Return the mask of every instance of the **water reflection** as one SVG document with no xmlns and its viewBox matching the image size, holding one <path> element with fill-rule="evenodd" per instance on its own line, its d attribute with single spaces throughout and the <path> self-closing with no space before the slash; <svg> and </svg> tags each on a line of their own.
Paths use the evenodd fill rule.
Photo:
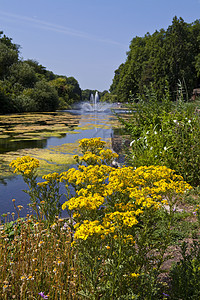
<svg viewBox="0 0 200 300">
<path fill-rule="evenodd" d="M 9 139 L 0 139 L 0 152 L 1 154 L 12 151 L 16 151 L 22 149 L 26 149 L 41 148 L 45 148 L 47 145 L 47 139 L 37 140 L 27 140 L 13 141 Z"/>
</svg>

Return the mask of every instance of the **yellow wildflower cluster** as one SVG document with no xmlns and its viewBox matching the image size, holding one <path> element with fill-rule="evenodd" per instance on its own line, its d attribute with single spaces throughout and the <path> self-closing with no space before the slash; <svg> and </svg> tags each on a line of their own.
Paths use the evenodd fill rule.
<svg viewBox="0 0 200 300">
<path fill-rule="evenodd" d="M 100 207 L 103 215 L 98 222 L 94 222 L 94 218 L 91 220 L 83 220 L 78 227 L 77 225 L 75 237 L 78 239 L 86 239 L 94 233 L 99 235 L 103 238 L 109 234 L 116 235 L 120 228 L 131 228 L 138 224 L 145 211 L 150 209 L 154 211 L 159 209 L 163 205 L 168 203 L 172 197 L 184 193 L 185 190 L 192 189 L 190 185 L 183 181 L 182 177 L 174 174 L 174 171 L 162 166 L 141 167 L 135 170 L 131 167 L 124 167 L 117 169 L 104 165 L 90 166 L 79 166 L 79 170 L 71 169 L 63 175 L 64 180 L 70 184 L 73 184 L 76 189 L 76 195 L 62 205 L 63 210 L 67 207 L 77 213 L 81 213 L 82 209 L 86 211 L 96 210 L 96 216 Z M 83 215 L 79 215 L 79 222 Z"/>
<path fill-rule="evenodd" d="M 101 234 L 103 229 L 104 228 L 100 225 L 99 221 L 95 220 L 96 221 L 91 221 L 85 220 L 78 228 L 75 233 L 75 236 L 74 234 L 75 239 L 81 239 L 85 240 L 90 236 L 94 235 L 95 234 Z"/>
<path fill-rule="evenodd" d="M 65 181 L 76 186 L 83 185 L 93 185 L 98 184 L 104 182 L 106 178 L 107 178 L 109 173 L 112 169 L 112 167 L 105 165 L 96 165 L 94 166 L 90 165 L 88 166 L 79 166 L 79 169 L 72 168 L 65 172 L 61 173 L 61 181 Z"/>
<path fill-rule="evenodd" d="M 129 211 L 125 212 L 115 211 L 115 212 L 108 214 L 106 214 L 104 219 L 103 220 L 104 226 L 109 227 L 111 223 L 112 224 L 115 223 L 121 226 L 125 225 L 126 226 L 131 227 L 137 224 L 138 222 L 135 215 L 135 211 Z M 143 212 L 141 209 L 141 213 Z"/>
<path fill-rule="evenodd" d="M 103 149 L 99 151 L 99 155 L 96 154 L 89 151 L 86 151 L 82 157 L 74 156 L 75 159 L 79 162 L 84 162 L 88 165 L 94 165 L 99 164 L 97 165 L 106 164 L 111 164 L 111 163 L 114 159 L 118 157 L 118 154 L 114 153 L 113 153 L 111 149 Z"/>
<path fill-rule="evenodd" d="M 48 182 L 55 181 L 59 181 L 60 179 L 60 174 L 59 174 L 55 172 L 53 173 L 51 173 L 43 176 L 42 178 L 46 180 Z"/>
<path fill-rule="evenodd" d="M 10 163 L 10 167 L 15 168 L 14 173 L 20 172 L 21 173 L 25 175 L 30 175 L 35 169 L 39 167 L 39 160 L 35 159 L 36 158 L 32 158 L 29 156 L 22 156 L 24 157 L 20 157 L 15 160 L 14 160 Z"/>
<path fill-rule="evenodd" d="M 87 163 L 89 165 L 101 164 L 101 160 L 100 156 L 97 155 L 88 151 L 86 151 L 82 157 L 79 157 L 79 161 L 81 161 Z"/>
<path fill-rule="evenodd" d="M 101 223 L 97 220 L 93 221 L 85 220 L 84 221 L 80 226 L 79 222 L 76 227 L 75 238 L 77 239 L 81 239 L 86 240 L 88 237 L 94 235 L 92 234 L 99 235 L 103 240 L 107 235 L 112 234 L 114 238 L 117 238 L 117 235 L 119 231 L 123 227 L 128 228 L 126 227 L 131 227 L 137 224 L 138 222 L 135 216 L 134 211 L 126 212 L 120 212 L 116 211 L 116 212 L 108 214 L 106 214 Z M 129 241 L 133 242 L 133 236 L 129 234 L 124 236 L 125 238 L 125 242 Z"/>
<path fill-rule="evenodd" d="M 108 164 L 113 161 L 113 160 L 118 158 L 118 154 L 111 151 L 113 150 L 109 149 L 105 149 L 107 150 L 102 149 L 100 152 L 100 155 L 101 159 L 103 162 Z"/>
<path fill-rule="evenodd" d="M 42 182 L 38 182 L 37 185 L 40 187 L 46 188 L 50 183 L 56 182 L 60 182 L 60 174 L 59 174 L 55 172 L 54 173 L 50 173 L 46 175 L 45 175 L 41 178 L 47 181 Z"/>
<path fill-rule="evenodd" d="M 70 210 L 76 210 L 78 207 L 78 210 L 85 208 L 89 210 L 93 210 L 99 208 L 101 204 L 102 205 L 104 201 L 104 197 L 101 196 L 96 193 L 93 195 L 94 194 L 90 194 L 86 196 L 79 196 L 78 198 L 74 197 L 73 197 L 67 202 L 65 202 L 62 206 L 63 211 L 66 207 L 67 205 Z"/>
<path fill-rule="evenodd" d="M 98 154 L 101 149 L 105 147 L 106 142 L 101 140 L 101 138 L 91 138 L 89 139 L 85 138 L 79 141 L 79 145 L 83 153 L 86 153 L 84 152 L 89 151 L 95 154 Z"/>
</svg>

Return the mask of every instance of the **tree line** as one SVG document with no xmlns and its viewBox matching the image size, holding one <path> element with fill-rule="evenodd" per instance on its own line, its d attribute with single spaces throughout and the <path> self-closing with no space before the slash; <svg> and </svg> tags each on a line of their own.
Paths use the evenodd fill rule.
<svg viewBox="0 0 200 300">
<path fill-rule="evenodd" d="M 65 109 L 75 102 L 81 100 L 82 92 L 78 82 L 74 77 L 69 77 L 57 75 L 50 71 L 36 61 L 31 59 L 27 60 L 22 60 L 20 57 L 20 46 L 13 43 L 11 38 L 7 37 L 1 30 L 0 35 L 0 114 L 19 112 L 54 111 L 58 109 Z"/>
<path fill-rule="evenodd" d="M 157 30 L 152 34 L 148 33 L 143 37 L 139 37 L 137 36 L 132 39 L 127 56 L 126 61 L 119 66 L 115 73 L 112 84 L 109 91 L 111 91 L 103 96 L 109 98 L 113 101 L 127 102 L 133 96 L 144 93 L 145 89 L 153 85 L 159 96 L 163 95 L 167 84 L 172 100 L 176 99 L 178 82 L 181 82 L 186 94 L 190 97 L 193 89 L 200 85 L 200 20 L 197 20 L 192 23 L 188 24 L 181 18 L 174 17 L 171 25 L 165 30 L 163 29 Z"/>
</svg>

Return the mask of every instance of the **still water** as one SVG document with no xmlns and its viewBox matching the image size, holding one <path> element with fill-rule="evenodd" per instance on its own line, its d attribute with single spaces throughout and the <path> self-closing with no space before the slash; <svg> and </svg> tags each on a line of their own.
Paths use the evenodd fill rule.
<svg viewBox="0 0 200 300">
<path fill-rule="evenodd" d="M 22 149 L 23 147 L 26 149 L 32 149 L 35 147 L 48 148 L 58 146 L 69 143 L 74 143 L 83 138 L 89 138 L 100 137 L 106 141 L 111 140 L 113 136 L 113 126 L 117 121 L 117 119 L 111 111 L 107 112 L 95 112 L 85 113 L 78 111 L 72 110 L 70 113 L 77 116 L 79 121 L 77 126 L 73 130 L 71 133 L 68 133 L 62 137 L 50 137 L 45 140 L 38 143 L 33 142 L 25 143 L 23 144 L 19 142 L 14 145 L 7 145 L 7 149 L 4 149 L 5 152 L 13 151 L 13 148 L 18 149 Z M 25 216 L 29 211 L 28 209 L 29 197 L 23 190 L 27 188 L 27 187 L 20 175 L 9 178 L 5 178 L 0 181 L 0 216 L 4 213 L 10 212 L 10 213 L 14 212 L 14 209 L 12 201 L 13 198 L 16 199 L 16 205 L 21 205 L 24 207 L 20 214 L 21 217 Z M 65 197 L 61 198 L 61 203 L 65 202 Z M 61 186 L 61 192 L 65 189 Z M 63 218 L 65 215 L 63 213 Z M 4 145 L 6 146 L 6 142 Z"/>
</svg>

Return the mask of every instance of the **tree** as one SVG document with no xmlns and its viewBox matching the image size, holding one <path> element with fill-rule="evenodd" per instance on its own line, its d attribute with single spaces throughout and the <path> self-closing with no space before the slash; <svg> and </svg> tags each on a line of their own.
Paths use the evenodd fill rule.
<svg viewBox="0 0 200 300">
<path fill-rule="evenodd" d="M 58 101 L 58 96 L 57 92 L 54 87 L 52 87 L 44 80 L 36 82 L 35 86 L 31 94 L 31 98 L 35 101 L 36 105 L 36 110 L 39 111 L 54 111 L 59 108 L 58 107 L 59 102 Z"/>
<path fill-rule="evenodd" d="M 124 66 L 124 63 L 122 63 L 116 71 L 115 69 L 115 73 L 112 84 L 111 85 L 109 91 L 114 94 L 117 93 L 117 88 L 120 78 L 121 73 Z"/>
<path fill-rule="evenodd" d="M 9 77 L 10 83 L 11 81 L 13 85 L 17 83 L 21 85 L 23 90 L 24 87 L 25 88 L 31 88 L 33 87 L 37 80 L 36 75 L 34 68 L 25 62 L 21 61 L 18 62 L 13 64 L 12 64 L 9 69 Z"/>
<path fill-rule="evenodd" d="M 56 75 L 51 71 L 47 70 L 46 69 L 46 68 L 40 64 L 35 60 L 27 59 L 29 60 L 25 60 L 26 63 L 30 65 L 30 66 L 34 68 L 36 75 L 38 79 L 39 80 L 46 79 L 48 81 L 55 79 L 58 76 Z"/>
<path fill-rule="evenodd" d="M 193 44 L 192 39 L 191 28 L 192 24 L 187 24 L 182 18 L 178 19 L 177 17 L 174 17 L 173 21 L 171 26 L 169 26 L 166 32 L 165 51 L 166 53 L 168 66 L 167 71 L 169 84 L 172 95 L 176 95 L 177 91 L 177 84 L 179 80 L 183 82 L 187 87 L 190 94 L 194 86 L 194 78 L 197 76 L 194 64 L 194 58 L 196 55 L 196 44 Z"/>
<path fill-rule="evenodd" d="M 4 85 L 2 81 L 0 81 L 0 114 L 4 114 L 13 112 L 12 105 L 12 100 L 6 92 Z"/>
<path fill-rule="evenodd" d="M 81 99 L 81 90 L 77 81 L 72 77 L 67 78 L 66 76 L 61 76 L 49 82 L 49 85 L 55 88 L 58 94 L 61 108 L 66 108 L 70 105 L 77 101 L 80 101 Z"/>
<path fill-rule="evenodd" d="M 13 65 L 11 64 L 17 63 L 18 59 L 18 52 L 15 50 L 11 48 L 10 48 L 5 44 L 0 41 L 0 79 L 4 79 L 7 75 L 9 70 L 9 67 Z"/>
<path fill-rule="evenodd" d="M 22 112 L 27 111 L 55 111 L 59 106 L 60 101 L 60 108 L 65 108 L 74 102 L 81 100 L 81 90 L 77 80 L 73 77 L 59 76 L 48 70 L 36 61 L 31 59 L 24 61 L 19 59 L 19 46 L 13 43 L 12 44 L 12 39 L 5 36 L 1 30 L 0 33 L 0 107 L 0 113 Z"/>
<path fill-rule="evenodd" d="M 95 95 L 96 90 L 86 89 L 84 90 L 82 90 L 82 101 L 90 101 L 91 94 Z"/>
<path fill-rule="evenodd" d="M 67 93 L 68 91 L 69 99 L 70 103 L 73 103 L 81 100 L 82 92 L 79 85 L 77 80 L 73 77 L 67 77 L 66 83 L 67 81 L 66 87 Z"/>
<path fill-rule="evenodd" d="M 131 95 L 143 94 L 146 87 L 150 87 L 152 84 L 161 99 L 165 89 L 166 80 L 169 84 L 169 88 L 172 99 L 175 99 L 178 87 L 178 82 L 181 81 L 186 91 L 190 95 L 193 88 L 200 83 L 200 57 L 199 53 L 200 47 L 200 21 L 198 20 L 191 24 L 188 24 L 181 18 L 174 17 L 172 24 L 165 30 L 155 31 L 151 36 L 148 32 L 144 37 L 136 37 L 132 39 L 126 61 L 115 71 L 113 82 L 110 88 L 110 92 L 117 95 L 119 101 L 124 102 L 129 100 Z"/>
</svg>

